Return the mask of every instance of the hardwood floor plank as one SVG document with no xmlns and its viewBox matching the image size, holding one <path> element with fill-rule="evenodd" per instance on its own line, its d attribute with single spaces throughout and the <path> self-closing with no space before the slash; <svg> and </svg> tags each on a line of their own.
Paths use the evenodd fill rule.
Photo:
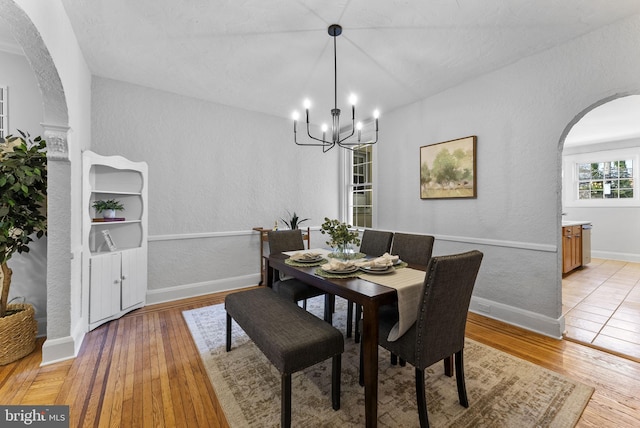
<svg viewBox="0 0 640 428">
<path fill-rule="evenodd" d="M 182 315 L 183 310 L 224 302 L 224 293 L 200 297 L 142 308 L 88 333 L 76 359 L 41 367 L 41 343 L 34 353 L 18 362 L 0 368 L 0 402 L 14 404 L 70 404 L 71 427 L 134 426 L 140 420 L 142 426 L 182 427 L 186 426 L 229 427 Z M 597 388 L 578 423 L 579 427 L 614 427 L 619 428 L 640 426 L 640 363 L 570 341 L 553 339 L 471 313 L 466 327 L 468 337 Z"/>
</svg>

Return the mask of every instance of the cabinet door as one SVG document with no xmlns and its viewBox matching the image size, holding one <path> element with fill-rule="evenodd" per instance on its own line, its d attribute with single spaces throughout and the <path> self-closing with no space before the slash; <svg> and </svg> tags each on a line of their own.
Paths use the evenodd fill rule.
<svg viewBox="0 0 640 428">
<path fill-rule="evenodd" d="M 110 254 L 95 256 L 90 259 L 90 299 L 89 318 L 91 324 L 114 315 L 120 310 L 121 264 L 121 257 L 119 252 Z"/>
<path fill-rule="evenodd" d="M 572 242 L 573 244 L 572 235 L 572 227 L 563 227 L 562 248 L 562 253 L 563 267 L 562 272 L 566 273 L 573 269 L 572 266 L 573 261 L 572 252 Z"/>
<path fill-rule="evenodd" d="M 573 238 L 572 239 L 572 268 L 576 268 L 582 265 L 582 235 L 581 237 L 582 228 L 579 224 L 578 226 L 573 226 L 572 229 Z"/>
<path fill-rule="evenodd" d="M 142 249 L 134 249 L 122 252 L 122 288 L 121 309 L 125 310 L 130 307 L 145 301 L 147 284 L 147 271 L 146 252 Z"/>
</svg>

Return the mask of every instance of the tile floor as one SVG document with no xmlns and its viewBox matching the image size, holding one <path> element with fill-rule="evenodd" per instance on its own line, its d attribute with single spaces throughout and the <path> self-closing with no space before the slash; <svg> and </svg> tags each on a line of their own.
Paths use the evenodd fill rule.
<svg viewBox="0 0 640 428">
<path fill-rule="evenodd" d="M 599 259 L 592 259 L 591 263 L 566 275 L 562 281 L 563 309 L 566 327 L 565 338 L 590 344 L 640 361 L 640 263 L 636 263 Z"/>
</svg>

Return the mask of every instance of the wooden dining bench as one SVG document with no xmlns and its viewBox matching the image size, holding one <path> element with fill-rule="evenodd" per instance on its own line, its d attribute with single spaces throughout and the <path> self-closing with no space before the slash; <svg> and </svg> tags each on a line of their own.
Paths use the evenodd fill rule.
<svg viewBox="0 0 640 428">
<path fill-rule="evenodd" d="M 344 339 L 341 332 L 328 323 L 304 310 L 295 304 L 279 296 L 270 288 L 263 287 L 230 294 L 225 297 L 225 308 L 227 312 L 226 337 L 226 352 L 231 351 L 232 318 L 239 325 L 281 374 L 281 427 L 291 427 L 291 375 L 297 372 L 332 357 L 332 408 L 337 411 L 340 407 L 341 356 L 344 350 Z"/>
</svg>

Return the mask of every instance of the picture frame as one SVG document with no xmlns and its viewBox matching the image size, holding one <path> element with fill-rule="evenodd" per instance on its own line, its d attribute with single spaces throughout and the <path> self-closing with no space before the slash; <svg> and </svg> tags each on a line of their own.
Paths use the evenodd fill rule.
<svg viewBox="0 0 640 428">
<path fill-rule="evenodd" d="M 457 139 L 420 147 L 420 199 L 454 199 L 477 198 L 476 148 L 477 142 L 477 135 Z"/>
<path fill-rule="evenodd" d="M 109 231 L 109 230 L 104 229 L 106 230 L 102 230 L 102 235 L 103 233 L 104 240 L 108 247 L 110 251 L 114 251 L 118 250 L 113 240 Z"/>
</svg>

